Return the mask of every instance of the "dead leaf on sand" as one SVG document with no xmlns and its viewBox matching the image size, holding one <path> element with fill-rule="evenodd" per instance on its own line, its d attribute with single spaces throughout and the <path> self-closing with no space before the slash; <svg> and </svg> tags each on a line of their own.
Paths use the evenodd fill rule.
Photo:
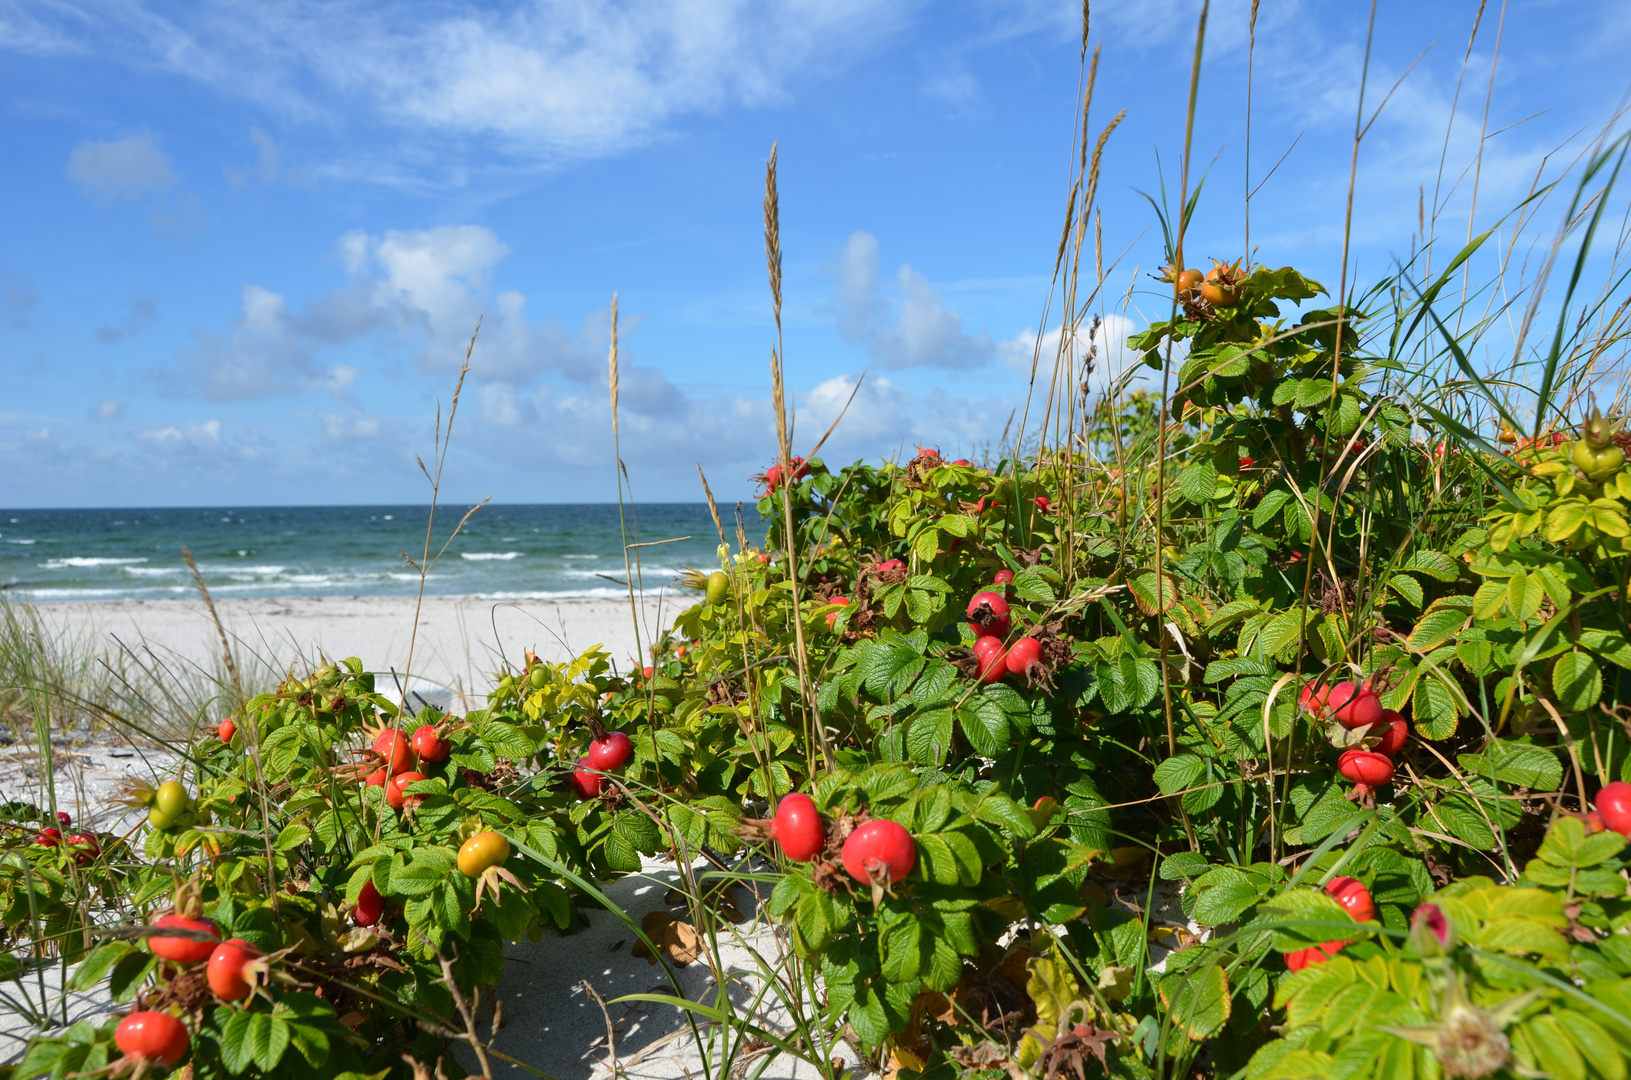
<svg viewBox="0 0 1631 1080">
<path fill-rule="evenodd" d="M 691 924 L 678 919 L 668 912 L 659 910 L 648 913 L 642 920 L 642 930 L 671 963 L 683 967 L 697 959 L 701 949 L 699 936 Z M 656 965 L 656 957 L 647 947 L 645 941 L 638 941 L 631 950 L 632 955 L 648 959 L 648 964 Z"/>
</svg>

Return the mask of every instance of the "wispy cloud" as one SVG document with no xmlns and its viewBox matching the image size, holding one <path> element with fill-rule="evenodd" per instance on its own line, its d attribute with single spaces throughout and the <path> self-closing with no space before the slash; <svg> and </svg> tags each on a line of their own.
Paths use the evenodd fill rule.
<svg viewBox="0 0 1631 1080">
<path fill-rule="evenodd" d="M 0 23 L 0 47 L 21 51 L 79 51 L 108 62 L 166 71 L 298 117 L 329 117 L 366 111 L 400 132 L 490 139 L 518 158 L 544 163 L 617 154 L 658 137 L 676 116 L 781 101 L 797 79 L 831 76 L 875 51 L 906 23 L 922 0 L 625 0 L 609 4 L 579 0 L 389 7 L 359 4 L 278 5 L 244 2 L 174 6 L 105 0 L 68 0 Z"/>
<path fill-rule="evenodd" d="M 178 182 L 169 159 L 153 135 L 144 133 L 119 140 L 79 142 L 70 153 L 67 175 L 95 200 L 104 204 L 161 195 Z"/>
</svg>

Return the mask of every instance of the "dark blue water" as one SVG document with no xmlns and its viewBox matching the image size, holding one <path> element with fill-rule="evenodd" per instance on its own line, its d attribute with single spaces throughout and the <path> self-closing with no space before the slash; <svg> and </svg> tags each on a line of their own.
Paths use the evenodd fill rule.
<svg viewBox="0 0 1631 1080">
<path fill-rule="evenodd" d="M 193 590 L 181 553 L 189 547 L 213 593 L 222 596 L 363 596 L 412 595 L 418 588 L 419 572 L 405 563 L 401 551 L 421 562 L 428 509 L 422 506 L 78 510 L 0 510 L 0 583 L 40 600 L 150 598 L 187 595 Z M 427 593 L 513 598 L 624 595 L 624 587 L 600 575 L 623 578 L 623 544 L 616 505 L 490 505 L 475 514 L 428 573 Z M 666 504 L 635 507 L 640 541 L 691 538 L 640 550 L 646 588 L 660 587 L 684 567 L 717 568 L 717 531 L 704 504 Z M 441 508 L 432 556 L 468 506 Z"/>
</svg>

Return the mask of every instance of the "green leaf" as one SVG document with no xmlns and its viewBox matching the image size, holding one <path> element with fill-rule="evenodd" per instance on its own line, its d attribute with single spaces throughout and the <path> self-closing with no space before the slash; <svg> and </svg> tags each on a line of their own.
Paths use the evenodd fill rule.
<svg viewBox="0 0 1631 1080">
<path fill-rule="evenodd" d="M 253 1060 L 252 1047 L 249 1040 L 249 1032 L 256 1016 L 266 1020 L 265 1014 L 252 1013 L 246 1010 L 230 1011 L 222 1028 L 220 1043 L 220 1053 L 229 1073 L 238 1074 L 247 1072 Z"/>
<path fill-rule="evenodd" d="M 1198 504 L 1210 501 L 1216 492 L 1218 477 L 1217 469 L 1209 456 L 1200 458 L 1188 465 L 1180 475 L 1177 486 L 1179 494 L 1187 500 Z"/>
<path fill-rule="evenodd" d="M 1146 615 L 1152 615 L 1169 610 L 1177 603 L 1178 595 L 1175 582 L 1170 575 L 1157 575 L 1151 568 L 1141 568 L 1128 575 L 1128 586 L 1140 611 Z"/>
<path fill-rule="evenodd" d="M 1572 1009 L 1562 1009 L 1553 1014 L 1568 1034 L 1596 1074 L 1610 1080 L 1624 1080 L 1627 1074 L 1626 1055 L 1609 1032 L 1583 1013 Z"/>
<path fill-rule="evenodd" d="M 1433 604 L 1417 623 L 1408 638 L 1408 644 L 1411 649 L 1423 652 L 1429 651 L 1453 637 L 1468 619 L 1469 613 L 1467 607 L 1457 604 L 1453 606 L 1440 599 Z M 1463 601 L 1469 598 L 1456 598 Z"/>
<path fill-rule="evenodd" d="M 1405 571 L 1421 573 L 1447 583 L 1456 581 L 1459 576 L 1460 568 L 1457 562 L 1446 554 L 1428 549 L 1424 549 L 1417 552 L 1400 568 Z"/>
<path fill-rule="evenodd" d="M 112 940 L 99 945 L 87 958 L 76 967 L 69 983 L 69 990 L 86 991 L 96 986 L 118 962 L 131 953 L 140 951 L 128 941 Z"/>
<path fill-rule="evenodd" d="M 1252 522 L 1254 527 L 1260 530 L 1266 526 L 1292 498 L 1291 493 L 1279 487 L 1265 493 L 1253 511 Z"/>
<path fill-rule="evenodd" d="M 1583 498 L 1571 498 L 1556 503 L 1548 513 L 1544 529 L 1544 535 L 1546 539 L 1555 543 L 1566 541 L 1575 534 L 1585 522 L 1589 507 Z"/>
<path fill-rule="evenodd" d="M 1424 738 L 1438 740 L 1447 738 L 1456 731 L 1462 712 L 1462 699 L 1443 671 L 1437 668 L 1424 668 L 1416 679 L 1411 697 L 1415 732 Z"/>
<path fill-rule="evenodd" d="M 1260 914 L 1286 924 L 1273 929 L 1273 947 L 1279 951 L 1288 952 L 1336 939 L 1348 926 L 1357 926 L 1346 910 L 1332 897 L 1322 889 L 1303 887 L 1288 890 L 1259 906 Z"/>
<path fill-rule="evenodd" d="M 1208 1039 L 1221 1030 L 1231 1015 L 1231 996 L 1227 975 L 1218 963 L 1210 963 L 1198 974 L 1187 971 L 1162 979 L 1160 986 L 1161 997 L 1168 1006 L 1173 1023 L 1193 1041 L 1198 1042 Z M 1170 992 L 1168 984 L 1176 984 Z"/>
<path fill-rule="evenodd" d="M 957 719 L 965 738 L 976 754 L 987 757 L 996 757 L 1009 747 L 1011 736 L 1009 718 L 997 700 L 981 695 L 976 695 L 956 711 Z"/>
<path fill-rule="evenodd" d="M 938 708 L 921 713 L 911 718 L 906 734 L 907 753 L 913 761 L 925 764 L 939 764 L 945 761 L 946 756 L 952 745 L 953 725 L 953 710 L 949 708 Z"/>
<path fill-rule="evenodd" d="M 1205 771 L 1205 761 L 1194 754 L 1180 753 L 1163 761 L 1153 771 L 1152 778 L 1164 795 L 1171 795 L 1188 787 L 1195 783 Z"/>
<path fill-rule="evenodd" d="M 263 1074 L 271 1072 L 279 1063 L 290 1042 L 288 1023 L 280 1017 L 253 1013 L 260 1022 L 252 1027 L 249 1036 L 252 1056 Z"/>
<path fill-rule="evenodd" d="M 1495 847 L 1496 839 L 1485 818 L 1462 796 L 1450 796 L 1437 805 L 1435 814 L 1423 815 L 1423 822 L 1441 821 L 1452 835 L 1477 850 L 1488 851 Z"/>
<path fill-rule="evenodd" d="M 1595 660 L 1584 652 L 1572 651 L 1558 657 L 1553 667 L 1551 683 L 1556 702 L 1563 711 L 1576 713 L 1588 711 L 1600 701 L 1603 687 L 1602 675 Z"/>
<path fill-rule="evenodd" d="M 827 948 L 842 920 L 835 899 L 823 890 L 811 887 L 802 892 L 794 912 L 794 926 L 797 933 L 801 953 L 807 956 L 821 952 Z"/>
<path fill-rule="evenodd" d="M 1234 921 L 1260 897 L 1260 880 L 1235 867 L 1216 867 L 1193 882 L 1190 887 L 1196 897 L 1193 914 L 1196 923 L 1207 926 L 1215 926 Z"/>
<path fill-rule="evenodd" d="M 1388 579 L 1388 585 L 1402 598 L 1418 609 L 1422 607 L 1424 600 L 1424 594 L 1422 586 L 1415 579 L 1404 573 L 1397 573 Z"/>
<path fill-rule="evenodd" d="M 1045 577 L 1033 570 L 1025 570 L 1016 574 L 1011 584 L 1014 594 L 1022 600 L 1043 603 L 1053 603 L 1056 598 L 1055 590 Z"/>
<path fill-rule="evenodd" d="M 1621 634 L 1615 631 L 1595 629 L 1586 629 L 1580 635 L 1578 641 L 1580 646 L 1623 668 L 1631 669 L 1631 643 Z"/>
<path fill-rule="evenodd" d="M 1487 779 L 1492 775 L 1495 781 L 1540 792 L 1555 791 L 1561 782 L 1563 773 L 1562 765 L 1553 751 L 1533 745 L 1497 740 L 1484 753 L 1459 755 L 1459 763 L 1468 773 Z"/>
<path fill-rule="evenodd" d="M 1299 386 L 1294 404 L 1300 409 L 1308 409 L 1314 406 L 1327 404 L 1332 397 L 1333 387 L 1331 380 L 1324 378 L 1304 379 Z"/>
<path fill-rule="evenodd" d="M 1619 854 L 1626 846 L 1626 839 L 1613 830 L 1604 830 L 1587 836 L 1581 819 L 1569 817 L 1559 817 L 1554 822 L 1537 853 L 1538 859 L 1554 866 L 1568 868 L 1584 868 L 1596 866 Z"/>
<path fill-rule="evenodd" d="M 140 950 L 131 950 L 111 965 L 108 988 L 111 998 L 118 1003 L 129 1001 L 141 987 L 158 963 L 158 958 Z"/>
</svg>

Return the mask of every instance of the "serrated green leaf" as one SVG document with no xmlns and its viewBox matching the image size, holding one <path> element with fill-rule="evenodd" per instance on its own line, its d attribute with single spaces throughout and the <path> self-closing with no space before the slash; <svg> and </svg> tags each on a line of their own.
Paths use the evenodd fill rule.
<svg viewBox="0 0 1631 1080">
<path fill-rule="evenodd" d="M 1231 995 L 1227 977 L 1220 964 L 1210 963 L 1197 974 L 1185 972 L 1172 978 L 1163 978 L 1160 984 L 1161 998 L 1169 1006 L 1171 1021 L 1193 1041 L 1200 1042 L 1217 1035 L 1231 1015 Z"/>
<path fill-rule="evenodd" d="M 1603 684 L 1601 672 L 1595 660 L 1587 654 L 1579 651 L 1571 651 L 1557 657 L 1552 672 L 1551 685 L 1556 703 L 1564 712 L 1579 713 L 1592 709 L 1601 699 Z"/>
</svg>

